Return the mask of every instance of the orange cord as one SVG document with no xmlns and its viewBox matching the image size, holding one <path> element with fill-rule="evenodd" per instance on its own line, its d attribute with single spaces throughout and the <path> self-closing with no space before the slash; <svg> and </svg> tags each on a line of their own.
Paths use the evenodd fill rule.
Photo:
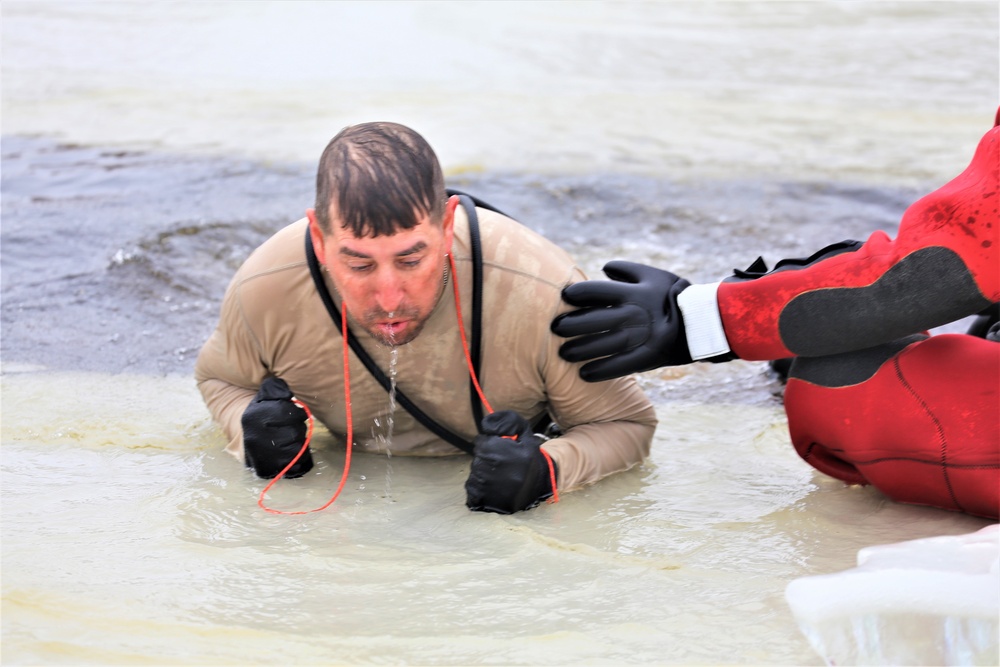
<svg viewBox="0 0 1000 667">
<path fill-rule="evenodd" d="M 291 515 L 302 515 L 321 511 L 332 505 L 344 488 L 350 469 L 353 434 L 349 365 L 349 350 L 346 303 L 341 305 L 343 341 L 343 359 L 347 432 L 347 439 L 344 470 L 336 491 L 327 503 L 315 509 L 300 511 L 284 511 L 271 508 L 265 504 L 265 497 L 267 493 L 303 455 L 311 442 L 314 425 L 314 418 L 309 408 L 297 398 L 293 402 L 306 412 L 308 421 L 308 431 L 302 447 L 298 453 L 275 478 L 268 483 L 260 494 L 258 505 L 267 512 L 274 514 Z M 477 378 L 471 358 L 463 321 L 460 303 L 460 295 L 454 259 L 450 253 L 447 256 L 450 264 L 459 330 L 463 348 L 472 382 L 484 406 L 489 413 L 494 413 L 493 409 L 487 400 Z M 547 501 L 554 504 L 559 501 L 554 464 L 549 454 L 544 449 L 539 448 L 548 465 L 550 481 L 553 494 Z M 503 436 L 507 438 L 516 440 L 516 436 Z"/>
<path fill-rule="evenodd" d="M 447 256 L 450 263 L 458 324 L 463 350 L 466 358 L 471 380 L 482 402 L 488 413 L 494 413 L 493 409 L 486 398 L 476 375 L 469 350 L 461 309 L 456 266 L 452 256 L 449 252 Z M 554 464 L 549 454 L 544 449 L 539 448 L 548 465 L 550 482 L 553 494 L 547 502 L 554 503 L 559 501 Z M 502 436 L 506 438 L 516 440 L 516 436 Z"/>
<path fill-rule="evenodd" d="M 292 515 L 301 515 L 321 511 L 332 505 L 342 491 L 346 483 L 350 468 L 353 439 L 352 409 L 351 404 L 349 363 L 349 348 L 347 334 L 347 313 L 346 304 L 342 304 L 343 357 L 346 419 L 347 423 L 347 437 L 344 470 L 338 486 L 335 492 L 328 502 L 322 506 L 311 510 L 299 511 L 284 511 L 271 508 L 265 504 L 265 496 L 275 483 L 284 476 L 289 469 L 298 461 L 308 448 L 313 434 L 314 418 L 308 407 L 297 399 L 293 401 L 306 411 L 308 422 L 308 429 L 305 441 L 299 452 L 285 468 L 262 490 L 257 504 L 266 511 L 273 514 Z"/>
</svg>

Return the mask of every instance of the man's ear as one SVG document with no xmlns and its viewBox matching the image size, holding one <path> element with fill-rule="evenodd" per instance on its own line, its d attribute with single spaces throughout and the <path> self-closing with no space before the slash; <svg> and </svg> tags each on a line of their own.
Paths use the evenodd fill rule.
<svg viewBox="0 0 1000 667">
<path fill-rule="evenodd" d="M 454 217 L 454 213 L 460 202 L 460 199 L 458 195 L 451 195 L 446 201 L 444 215 L 444 219 L 447 220 Z"/>
<path fill-rule="evenodd" d="M 319 262 L 325 266 L 325 251 L 324 253 L 325 238 L 315 213 L 315 209 L 306 209 L 306 215 L 309 225 L 309 231 L 313 246 L 314 251 Z"/>
<path fill-rule="evenodd" d="M 447 253 L 451 251 L 452 240 L 453 236 L 455 212 L 460 202 L 458 195 L 451 195 L 446 202 L 442 220 L 442 228 L 445 240 L 445 252 Z"/>
</svg>

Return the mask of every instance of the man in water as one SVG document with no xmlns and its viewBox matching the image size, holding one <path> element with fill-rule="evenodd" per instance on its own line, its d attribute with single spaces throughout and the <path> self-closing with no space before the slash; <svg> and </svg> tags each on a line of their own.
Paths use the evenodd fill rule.
<svg viewBox="0 0 1000 667">
<path fill-rule="evenodd" d="M 585 380 L 595 381 L 692 361 L 775 360 L 793 357 L 784 398 L 791 439 L 798 453 L 815 468 L 850 484 L 871 484 L 895 500 L 961 511 L 996 519 L 1000 513 L 1000 325 L 996 324 L 1000 287 L 1000 184 L 1000 112 L 993 128 L 983 137 L 969 167 L 951 182 L 912 205 L 904 214 L 895 241 L 878 231 L 864 243 L 848 241 L 829 246 L 806 259 L 782 260 L 769 272 L 762 260 L 715 285 L 695 285 L 667 271 L 628 262 L 610 262 L 604 272 L 613 280 L 582 282 L 566 288 L 564 299 L 582 309 L 556 318 L 552 330 L 570 339 L 559 350 L 565 360 L 588 361 L 580 370 Z M 925 330 L 982 312 L 968 334 L 927 335 Z"/>
<path fill-rule="evenodd" d="M 372 436 L 346 445 L 398 455 L 443 456 L 467 451 L 473 455 L 465 491 L 470 509 L 506 513 L 527 509 L 559 491 L 568 491 L 632 467 L 647 456 L 656 423 L 654 408 L 632 378 L 593 384 L 580 380 L 577 366 L 560 358 L 548 322 L 566 308 L 559 296 L 562 288 L 585 277 L 563 250 L 506 216 L 446 192 L 440 164 L 428 143 L 413 130 L 393 123 L 368 123 L 346 128 L 329 143 L 319 163 L 315 209 L 271 237 L 249 257 L 233 279 L 224 298 L 219 325 L 201 350 L 194 373 L 211 413 L 230 439 L 226 449 L 262 477 L 275 478 L 301 450 L 306 436 L 306 412 L 292 401 L 298 399 L 337 437 L 353 432 Z M 473 324 L 481 310 L 482 334 L 481 366 L 475 376 L 485 395 L 479 396 L 470 380 L 479 353 Z M 305 475 L 313 465 L 308 451 L 285 473 L 289 478 Z M 559 434 L 548 440 L 534 432 L 547 416 L 558 424 Z M 346 356 L 340 318 L 346 315 L 353 353 Z M 390 391 L 407 409 L 390 411 Z"/>
</svg>

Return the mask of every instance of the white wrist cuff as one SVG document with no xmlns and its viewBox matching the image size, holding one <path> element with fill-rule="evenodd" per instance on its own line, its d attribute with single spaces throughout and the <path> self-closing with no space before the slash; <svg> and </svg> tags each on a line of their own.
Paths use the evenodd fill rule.
<svg viewBox="0 0 1000 667">
<path fill-rule="evenodd" d="M 721 282 L 711 284 L 693 285 L 683 290 L 676 300 L 683 316 L 689 352 L 695 361 L 720 355 L 729 352 L 730 348 L 723 327 L 718 305 L 717 293 Z"/>
</svg>

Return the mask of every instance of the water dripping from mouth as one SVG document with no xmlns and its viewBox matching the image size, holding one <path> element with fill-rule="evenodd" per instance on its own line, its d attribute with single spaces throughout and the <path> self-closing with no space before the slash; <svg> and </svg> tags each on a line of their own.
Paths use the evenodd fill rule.
<svg viewBox="0 0 1000 667">
<path fill-rule="evenodd" d="M 399 351 L 398 347 L 393 346 L 390 353 L 389 376 L 390 381 L 389 402 L 389 408 L 386 420 L 386 432 L 385 437 L 387 461 L 385 487 L 385 497 L 391 501 L 391 476 L 392 472 L 391 463 L 391 442 L 394 425 L 394 415 L 396 408 L 396 393 L 397 367 Z"/>
</svg>

